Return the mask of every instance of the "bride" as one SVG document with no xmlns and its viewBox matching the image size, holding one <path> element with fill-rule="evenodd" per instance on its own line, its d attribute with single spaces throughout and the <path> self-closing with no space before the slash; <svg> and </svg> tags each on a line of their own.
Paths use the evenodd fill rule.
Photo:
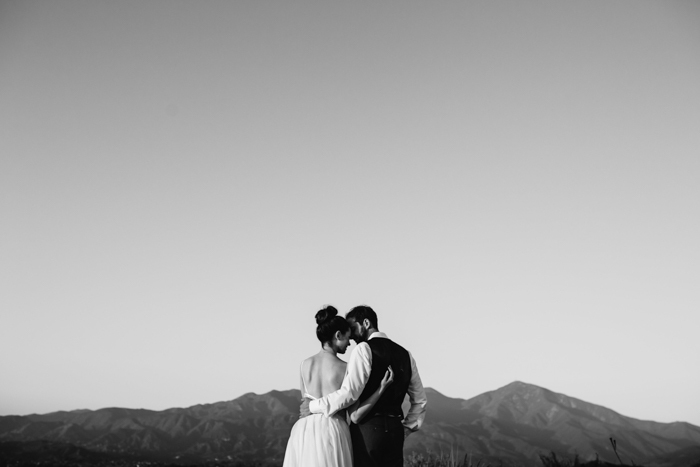
<svg viewBox="0 0 700 467">
<path fill-rule="evenodd" d="M 329 418 L 319 413 L 299 419 L 292 428 L 285 455 L 283 467 L 352 467 L 352 447 L 347 418 L 356 424 L 372 408 L 393 380 L 393 373 L 390 366 L 377 391 L 361 404 L 357 403 L 348 409 L 348 413 L 342 410 Z M 337 316 L 337 310 L 330 305 L 318 311 L 315 317 L 317 324 L 316 334 L 322 345 L 321 351 L 303 361 L 300 370 L 300 384 L 302 397 L 313 399 L 319 398 L 336 391 L 341 387 L 346 370 L 346 363 L 336 356 L 344 353 L 350 344 L 350 326 L 344 318 Z"/>
</svg>

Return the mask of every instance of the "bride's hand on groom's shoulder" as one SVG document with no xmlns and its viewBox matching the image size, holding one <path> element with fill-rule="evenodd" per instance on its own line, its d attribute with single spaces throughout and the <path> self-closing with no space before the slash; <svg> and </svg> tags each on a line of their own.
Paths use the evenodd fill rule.
<svg viewBox="0 0 700 467">
<path fill-rule="evenodd" d="M 301 402 L 300 409 L 300 413 L 299 417 L 300 419 L 311 415 L 312 414 L 309 408 L 310 403 L 310 399 L 306 398 L 303 398 Z"/>
<path fill-rule="evenodd" d="M 380 386 L 382 390 L 386 389 L 393 381 L 394 379 L 394 375 L 393 370 L 391 366 L 388 366 L 388 369 L 380 383 Z"/>
</svg>

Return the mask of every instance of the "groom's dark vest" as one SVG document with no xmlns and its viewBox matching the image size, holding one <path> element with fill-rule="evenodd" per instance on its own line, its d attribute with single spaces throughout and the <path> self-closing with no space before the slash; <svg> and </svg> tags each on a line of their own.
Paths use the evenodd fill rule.
<svg viewBox="0 0 700 467">
<path fill-rule="evenodd" d="M 363 402 L 373 394 L 379 387 L 389 365 L 391 365 L 394 375 L 394 381 L 388 387 L 370 412 L 361 420 L 360 425 L 377 415 L 386 415 L 394 417 L 404 417 L 401 406 L 407 393 L 412 374 L 410 356 L 407 350 L 387 338 L 377 337 L 367 341 L 372 353 L 372 360 L 371 373 L 359 400 Z"/>
</svg>

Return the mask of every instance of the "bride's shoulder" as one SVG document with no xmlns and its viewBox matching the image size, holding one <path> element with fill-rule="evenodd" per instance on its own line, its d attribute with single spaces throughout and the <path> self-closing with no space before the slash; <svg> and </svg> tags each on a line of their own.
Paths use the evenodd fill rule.
<svg viewBox="0 0 700 467">
<path fill-rule="evenodd" d="M 337 357 L 333 360 L 332 365 L 333 370 L 332 370 L 336 375 L 340 375 L 341 380 L 344 376 L 347 368 L 347 363 L 339 358 Z"/>
<path fill-rule="evenodd" d="M 335 363 L 339 366 L 343 368 L 344 368 L 347 366 L 347 362 L 343 360 L 337 356 L 336 357 L 336 361 Z"/>
<path fill-rule="evenodd" d="M 306 366 L 312 363 L 316 360 L 317 355 L 313 355 L 307 358 L 302 361 L 302 366 Z"/>
<path fill-rule="evenodd" d="M 315 364 L 314 365 L 316 355 L 314 355 L 305 359 L 301 362 L 300 367 L 302 371 L 308 373 Z"/>
</svg>

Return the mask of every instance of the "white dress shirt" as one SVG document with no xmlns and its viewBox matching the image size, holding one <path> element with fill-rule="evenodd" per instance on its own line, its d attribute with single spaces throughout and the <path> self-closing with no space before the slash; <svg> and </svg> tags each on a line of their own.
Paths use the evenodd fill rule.
<svg viewBox="0 0 700 467">
<path fill-rule="evenodd" d="M 347 367 L 346 374 L 340 389 L 324 397 L 310 402 L 309 409 L 312 413 L 321 413 L 328 417 L 345 408 L 349 407 L 358 400 L 370 376 L 372 364 L 372 351 L 367 343 L 363 342 L 357 345 L 350 356 Z M 408 389 L 408 393 L 411 406 L 402 424 L 413 431 L 418 430 L 424 421 L 427 399 L 414 358 L 409 352 L 412 373 Z M 386 333 L 376 331 L 370 335 L 369 339 L 378 338 L 387 338 Z"/>
</svg>

